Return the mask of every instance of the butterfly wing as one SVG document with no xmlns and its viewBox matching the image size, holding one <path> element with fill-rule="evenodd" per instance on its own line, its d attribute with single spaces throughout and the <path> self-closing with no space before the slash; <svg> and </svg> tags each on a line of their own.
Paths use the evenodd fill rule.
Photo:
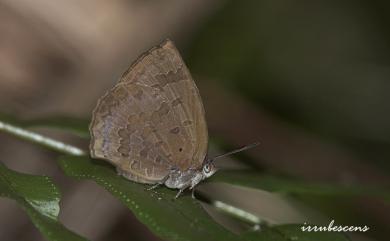
<svg viewBox="0 0 390 241">
<path fill-rule="evenodd" d="M 118 83 L 100 99 L 94 111 L 90 128 L 92 138 L 90 148 L 92 157 L 108 160 L 112 163 L 127 177 L 132 180 L 148 183 L 154 183 L 165 177 L 173 167 L 183 171 L 189 168 L 199 168 L 202 164 L 207 153 L 208 139 L 207 128 L 204 109 L 199 92 L 193 80 L 178 51 L 171 41 L 167 40 L 159 46 L 152 49 L 139 58 L 123 75 Z"/>
</svg>

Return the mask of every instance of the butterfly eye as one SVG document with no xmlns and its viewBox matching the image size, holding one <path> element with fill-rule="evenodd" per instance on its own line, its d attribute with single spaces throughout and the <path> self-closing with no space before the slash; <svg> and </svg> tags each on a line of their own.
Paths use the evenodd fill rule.
<svg viewBox="0 0 390 241">
<path fill-rule="evenodd" d="M 204 169 L 205 173 L 209 173 L 211 170 L 211 168 L 209 164 L 206 164 L 204 167 Z"/>
</svg>

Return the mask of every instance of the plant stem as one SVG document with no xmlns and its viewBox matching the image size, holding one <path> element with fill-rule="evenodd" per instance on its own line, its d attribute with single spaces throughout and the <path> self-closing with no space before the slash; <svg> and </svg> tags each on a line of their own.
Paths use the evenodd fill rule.
<svg viewBox="0 0 390 241">
<path fill-rule="evenodd" d="M 195 191 L 195 195 L 196 199 L 215 208 L 216 210 L 234 218 L 244 222 L 252 226 L 253 230 L 257 230 L 260 226 L 269 224 L 266 221 L 261 219 L 260 217 L 241 208 L 227 203 L 221 200 L 212 199 L 205 193 L 196 189 Z"/>
<path fill-rule="evenodd" d="M 234 206 L 228 204 L 222 201 L 217 200 L 212 202 L 213 206 L 218 210 L 232 216 L 248 223 L 252 225 L 258 225 L 263 224 L 263 221 L 257 216 L 249 212 Z"/>
<path fill-rule="evenodd" d="M 0 120 L 0 131 L 4 131 L 4 132 L 19 138 L 51 149 L 62 153 L 77 156 L 87 155 L 85 151 L 77 147 L 70 145 L 64 143 L 45 136 L 39 134 L 25 129 L 17 126 Z"/>
</svg>

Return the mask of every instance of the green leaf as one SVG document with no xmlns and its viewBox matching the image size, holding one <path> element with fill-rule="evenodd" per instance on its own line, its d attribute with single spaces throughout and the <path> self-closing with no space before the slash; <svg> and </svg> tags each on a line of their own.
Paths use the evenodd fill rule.
<svg viewBox="0 0 390 241">
<path fill-rule="evenodd" d="M 151 231 L 163 239 L 172 240 L 226 240 L 237 240 L 238 237 L 223 228 L 212 220 L 195 200 L 188 196 L 183 196 L 176 200 L 172 200 L 177 192 L 166 188 L 160 188 L 156 192 L 146 190 L 147 186 L 129 181 L 116 174 L 115 170 L 104 162 L 83 157 L 66 156 L 60 159 L 60 165 L 67 175 L 81 179 L 90 179 L 102 186 L 121 201 L 125 205 L 130 209 L 141 222 L 148 226 Z"/>
<path fill-rule="evenodd" d="M 50 178 L 45 176 L 37 176 L 19 173 L 11 170 L 2 164 L 0 162 L 0 196 L 10 198 L 16 201 L 26 212 L 33 223 L 48 240 L 69 241 L 81 241 L 86 239 L 65 228 L 58 220 L 60 195 L 59 191 Z"/>
<path fill-rule="evenodd" d="M 275 227 L 263 232 L 252 232 L 241 235 L 236 235 L 225 229 L 210 218 L 201 207 L 197 201 L 188 196 L 183 196 L 176 200 L 172 200 L 176 193 L 176 191 L 165 188 L 161 188 L 156 191 L 150 191 L 146 190 L 148 186 L 129 181 L 116 174 L 114 168 L 105 162 L 84 157 L 65 156 L 59 159 L 60 165 L 67 175 L 80 179 L 92 180 L 106 189 L 116 197 L 133 212 L 136 217 L 143 223 L 154 233 L 163 239 L 176 241 L 177 240 L 225 240 L 223 241 L 236 240 L 250 241 L 259 240 L 277 240 L 290 241 L 295 237 L 313 237 L 313 240 L 348 240 L 337 234 L 327 234 L 323 233 L 307 234 L 300 231 L 299 226 L 283 227 L 285 226 Z M 278 239 L 272 239 L 275 235 Z"/>
<path fill-rule="evenodd" d="M 328 196 L 372 196 L 381 198 L 387 201 L 390 201 L 390 193 L 384 189 L 370 187 L 350 186 L 345 186 L 326 184 L 310 183 L 299 180 L 288 178 L 277 177 L 269 175 L 265 175 L 254 171 L 221 171 L 212 177 L 210 181 L 217 181 L 237 185 L 249 187 L 266 190 L 272 192 L 291 194 L 325 195 Z"/>
</svg>

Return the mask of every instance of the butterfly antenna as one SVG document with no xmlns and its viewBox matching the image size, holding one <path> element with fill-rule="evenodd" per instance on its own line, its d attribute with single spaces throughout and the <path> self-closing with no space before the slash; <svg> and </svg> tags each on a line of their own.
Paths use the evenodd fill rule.
<svg viewBox="0 0 390 241">
<path fill-rule="evenodd" d="M 250 144 L 237 149 L 226 153 L 224 154 L 218 155 L 214 157 L 211 159 L 210 160 L 210 161 L 214 161 L 216 159 L 231 155 L 239 152 L 245 151 L 245 150 L 253 148 L 259 145 L 260 144 L 259 142 L 255 142 L 255 143 Z"/>
</svg>

